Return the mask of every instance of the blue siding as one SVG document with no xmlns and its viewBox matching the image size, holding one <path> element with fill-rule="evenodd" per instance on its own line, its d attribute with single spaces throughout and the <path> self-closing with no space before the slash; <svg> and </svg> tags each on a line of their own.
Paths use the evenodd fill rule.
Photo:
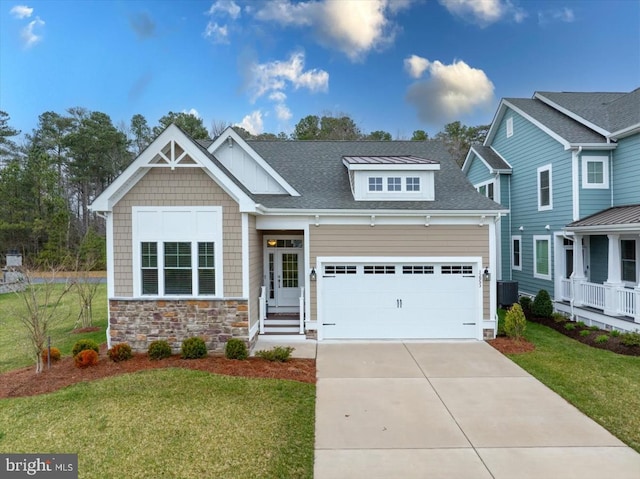
<svg viewBox="0 0 640 479">
<path fill-rule="evenodd" d="M 511 269 L 511 214 L 506 214 L 508 215 L 501 218 L 500 230 L 498 234 L 501 234 L 501 247 L 502 251 L 499 253 L 501 256 L 501 278 L 504 280 L 512 280 Z M 499 177 L 500 191 L 500 204 L 506 208 L 510 207 L 509 201 L 510 175 L 501 174 Z"/>
<path fill-rule="evenodd" d="M 590 281 L 596 283 L 603 283 L 607 280 L 608 272 L 608 240 L 607 236 L 601 235 L 589 237 L 590 279 Z"/>
<path fill-rule="evenodd" d="M 507 243 L 507 248 L 503 248 L 502 264 L 510 265 L 510 235 L 522 235 L 522 271 L 512 271 L 512 279 L 518 281 L 521 291 L 533 294 L 544 288 L 553 296 L 554 280 L 545 280 L 533 277 L 533 235 L 549 235 L 551 244 L 551 271 L 553 279 L 554 264 L 553 232 L 562 230 L 572 220 L 571 151 L 565 151 L 563 146 L 534 125 L 513 111 L 508 110 L 502 119 L 491 146 L 511 164 L 513 169 L 511 180 L 511 231 L 503 237 Z M 552 164 L 552 199 L 553 209 L 548 211 L 538 211 L 537 183 L 537 167 Z M 514 133 L 510 138 L 506 138 L 506 119 L 513 115 Z M 520 226 L 524 227 L 524 231 L 519 231 Z M 545 229 L 546 224 L 550 226 L 549 230 Z"/>
<path fill-rule="evenodd" d="M 598 212 L 611 206 L 611 188 L 599 189 L 583 188 L 583 178 L 582 163 L 584 159 L 591 156 L 596 157 L 609 157 L 609 152 L 583 152 L 579 160 L 579 203 L 579 217 L 582 218 Z M 611 186 L 611 170 L 609 165 L 609 186 Z"/>
<path fill-rule="evenodd" d="M 468 171 L 467 176 L 470 182 L 474 185 L 493 179 L 493 175 L 490 174 L 489 170 L 483 161 L 474 154 L 472 154 L 471 165 Z"/>
<path fill-rule="evenodd" d="M 640 133 L 630 137 L 619 140 L 617 148 L 614 151 L 613 172 L 614 206 L 640 203 Z"/>
</svg>

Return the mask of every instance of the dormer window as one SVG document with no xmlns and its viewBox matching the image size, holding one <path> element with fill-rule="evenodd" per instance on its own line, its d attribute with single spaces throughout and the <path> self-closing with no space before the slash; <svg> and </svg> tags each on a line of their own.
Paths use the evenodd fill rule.
<svg viewBox="0 0 640 479">
<path fill-rule="evenodd" d="M 373 200 L 394 201 L 433 201 L 435 192 L 434 181 L 436 171 L 440 170 L 440 165 L 438 161 L 412 156 L 371 156 L 367 157 L 343 157 L 343 164 L 348 168 L 354 199 L 361 201 Z"/>
</svg>

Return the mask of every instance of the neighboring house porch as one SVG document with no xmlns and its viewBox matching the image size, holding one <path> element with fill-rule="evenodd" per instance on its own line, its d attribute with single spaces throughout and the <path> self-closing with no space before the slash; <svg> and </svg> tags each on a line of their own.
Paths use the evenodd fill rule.
<svg viewBox="0 0 640 479">
<path fill-rule="evenodd" d="M 613 328 L 626 331 L 640 330 L 640 236 L 640 205 L 612 207 L 566 226 L 566 232 L 572 235 L 573 241 L 562 240 L 562 248 L 556 263 L 556 306 L 558 310 L 569 313 L 577 319 L 607 329 Z M 582 253 L 576 254 L 579 249 Z"/>
</svg>

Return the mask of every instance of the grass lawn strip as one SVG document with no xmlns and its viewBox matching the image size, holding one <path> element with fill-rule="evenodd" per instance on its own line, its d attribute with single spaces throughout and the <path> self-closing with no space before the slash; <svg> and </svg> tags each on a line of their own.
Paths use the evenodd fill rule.
<svg viewBox="0 0 640 479">
<path fill-rule="evenodd" d="M 313 385 L 290 381 L 235 378 L 182 369 L 167 369 L 125 375 L 73 386 L 52 394 L 0 401 L 0 452 L 79 453 L 79 477 L 123 478 L 200 478 L 205 477 L 228 478 L 311 478 L 313 473 L 315 389 Z"/>
<path fill-rule="evenodd" d="M 525 337 L 537 346 L 534 352 L 509 356 L 512 360 L 634 449 L 640 453 L 640 357 L 626 356 L 586 346 L 545 326 L 528 322 Z"/>
<path fill-rule="evenodd" d="M 24 308 L 21 298 L 13 292 L 0 295 L 0 346 L 0 373 L 26 366 L 35 366 L 35 359 L 31 355 L 31 347 L 26 329 L 15 314 Z M 79 308 L 77 295 L 71 290 L 63 299 L 58 311 L 62 317 L 51 330 L 51 346 L 59 348 L 63 355 L 70 355 L 74 343 L 81 338 L 93 339 L 100 344 L 106 341 L 107 309 L 106 284 L 100 284 L 93 302 L 93 312 L 94 326 L 100 327 L 100 331 L 88 333 L 70 334 L 75 327 L 79 312 Z M 55 285 L 54 287 L 61 290 L 63 285 Z"/>
</svg>

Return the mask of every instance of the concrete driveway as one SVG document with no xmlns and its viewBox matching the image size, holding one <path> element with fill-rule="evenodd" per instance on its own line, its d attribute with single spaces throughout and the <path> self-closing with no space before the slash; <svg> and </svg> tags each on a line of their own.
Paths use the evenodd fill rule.
<svg viewBox="0 0 640 479">
<path fill-rule="evenodd" d="M 640 456 L 608 432 L 484 342 L 406 342 L 322 342 L 317 344 L 317 377 L 315 479 L 363 478 L 498 479 L 588 479 L 593 478 L 640 479 Z"/>
</svg>

